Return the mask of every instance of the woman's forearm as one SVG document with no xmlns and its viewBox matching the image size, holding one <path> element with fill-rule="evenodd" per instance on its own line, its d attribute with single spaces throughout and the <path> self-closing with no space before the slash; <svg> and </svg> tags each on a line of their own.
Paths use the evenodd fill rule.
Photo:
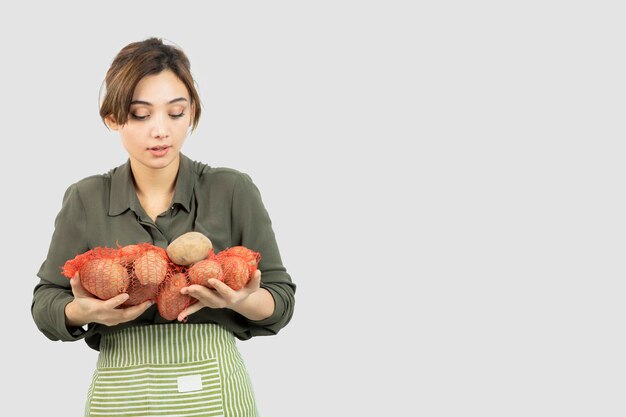
<svg viewBox="0 0 626 417">
<path fill-rule="evenodd" d="M 274 313 L 275 303 L 273 297 L 268 290 L 259 287 L 259 290 L 249 295 L 245 300 L 233 307 L 233 310 L 237 312 L 250 320 L 259 321 L 269 317 Z"/>
</svg>

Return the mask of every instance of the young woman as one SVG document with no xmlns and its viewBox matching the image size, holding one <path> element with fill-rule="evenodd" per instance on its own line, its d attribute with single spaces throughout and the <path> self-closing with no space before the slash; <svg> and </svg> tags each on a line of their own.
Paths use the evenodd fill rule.
<svg viewBox="0 0 626 417">
<path fill-rule="evenodd" d="M 289 322 L 293 314 L 295 286 L 282 263 L 272 226 L 258 189 L 247 174 L 228 168 L 214 168 L 186 157 L 180 152 L 187 134 L 197 126 L 201 111 L 199 97 L 191 74 L 189 61 L 183 51 L 156 38 L 151 38 L 125 46 L 115 58 L 105 77 L 106 92 L 99 113 L 109 128 L 118 132 L 129 157 L 126 163 L 102 175 L 90 176 L 70 186 L 65 193 L 47 256 L 38 273 L 40 282 L 35 286 L 31 313 L 39 329 L 50 339 L 68 341 L 84 339 L 90 347 L 99 351 L 98 362 L 87 398 L 86 415 L 190 415 L 256 416 L 257 412 L 249 377 L 235 344 L 235 338 L 245 340 L 254 336 L 275 334 Z M 132 307 L 121 307 L 129 294 L 121 294 L 108 300 L 99 300 L 82 288 L 78 274 L 71 281 L 61 275 L 61 268 L 68 259 L 96 247 L 114 247 L 147 242 L 164 248 L 177 237 L 189 231 L 198 231 L 211 239 L 215 252 L 241 245 L 261 253 L 259 268 L 246 287 L 236 291 L 219 281 L 211 282 L 212 289 L 194 284 L 180 291 L 198 299 L 173 321 L 165 320 L 150 301 Z"/>
</svg>

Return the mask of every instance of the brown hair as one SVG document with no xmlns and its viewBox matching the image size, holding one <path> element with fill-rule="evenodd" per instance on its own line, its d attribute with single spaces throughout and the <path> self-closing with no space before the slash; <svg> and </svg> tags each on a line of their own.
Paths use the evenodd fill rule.
<svg viewBox="0 0 626 417">
<path fill-rule="evenodd" d="M 123 126 L 128 119 L 133 94 L 136 86 L 142 78 L 148 75 L 157 74 L 164 70 L 170 70 L 185 84 L 190 97 L 191 103 L 196 108 L 192 116 L 192 130 L 196 129 L 201 113 L 201 104 L 190 69 L 190 63 L 184 52 L 178 47 L 163 44 L 160 38 L 151 37 L 145 40 L 128 44 L 116 56 L 107 72 L 105 79 L 106 92 L 100 106 L 100 116 L 104 122 L 105 118 L 111 114 L 114 118 L 116 123 Z"/>
</svg>

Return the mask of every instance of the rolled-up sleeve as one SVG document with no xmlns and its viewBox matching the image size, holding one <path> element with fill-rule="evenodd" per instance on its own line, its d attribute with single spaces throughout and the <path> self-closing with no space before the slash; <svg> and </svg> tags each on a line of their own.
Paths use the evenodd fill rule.
<svg viewBox="0 0 626 417">
<path fill-rule="evenodd" d="M 73 298 L 69 280 L 61 272 L 66 261 L 88 250 L 85 211 L 76 184 L 67 189 L 64 195 L 61 209 L 55 220 L 54 231 L 46 258 L 42 264 L 37 274 L 40 279 L 34 290 L 31 311 L 35 323 L 40 331 L 49 339 L 67 341 L 79 340 L 90 334 L 79 328 L 69 330 L 65 323 L 65 307 Z"/>
<path fill-rule="evenodd" d="M 273 335 L 288 324 L 294 314 L 295 292 L 296 287 L 282 262 L 271 220 L 262 200 L 259 190 L 247 174 L 242 174 L 234 186 L 232 206 L 232 241 L 260 253 L 262 258 L 258 266 L 262 273 L 261 287 L 269 291 L 275 302 L 275 309 L 271 316 L 263 320 L 256 321 L 248 320 L 250 336 L 263 335 Z"/>
</svg>

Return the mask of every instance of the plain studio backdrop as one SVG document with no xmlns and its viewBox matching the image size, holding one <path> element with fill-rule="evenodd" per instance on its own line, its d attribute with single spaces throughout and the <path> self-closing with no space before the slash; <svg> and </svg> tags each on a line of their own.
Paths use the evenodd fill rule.
<svg viewBox="0 0 626 417">
<path fill-rule="evenodd" d="M 38 268 L 45 257 L 64 190 L 72 183 L 122 164 L 127 158 L 116 132 L 109 132 L 98 117 L 98 95 L 105 73 L 117 52 L 125 45 L 154 35 L 181 46 L 189 56 L 204 108 L 198 130 L 189 137 L 182 151 L 195 160 L 247 172 L 257 184 L 273 222 L 284 263 L 298 287 L 294 320 L 277 335 L 237 343 L 250 372 L 262 416 L 624 416 L 625 365 L 624 320 L 625 179 L 624 158 L 625 73 L 623 12 L 618 2 L 592 1 L 461 2 L 335 1 L 218 2 L 110 1 L 96 6 L 77 1 L 12 3 L 1 11 L 2 56 L 0 113 L 4 283 L 2 359 L 5 384 L 2 405 L 23 415 L 81 415 L 97 355 L 84 342 L 66 343 L 48 341 L 32 322 L 30 305 Z"/>
</svg>

